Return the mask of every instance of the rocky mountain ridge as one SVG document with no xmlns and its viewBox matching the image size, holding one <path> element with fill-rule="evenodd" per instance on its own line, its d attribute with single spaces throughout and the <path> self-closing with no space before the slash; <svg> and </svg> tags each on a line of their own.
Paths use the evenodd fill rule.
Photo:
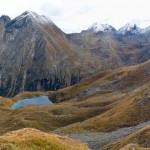
<svg viewBox="0 0 150 150">
<path fill-rule="evenodd" d="M 137 24 L 129 23 L 125 24 L 125 25 L 117 30 L 118 29 L 116 29 L 112 26 L 108 24 L 106 24 L 94 23 L 94 24 L 90 26 L 87 30 L 87 31 L 102 32 L 112 32 L 118 34 L 125 35 L 129 34 L 129 33 L 134 35 L 137 34 L 142 34 L 150 31 L 150 26 L 149 26 L 145 28 L 141 28 L 136 25 Z"/>
<path fill-rule="evenodd" d="M 33 12 L 26 11 L 19 16 L 12 20 L 7 16 L 0 17 L 0 69 L 1 77 L 0 96 L 12 96 L 24 91 L 42 91 L 55 90 L 72 85 L 84 78 L 96 73 L 114 69 L 119 67 L 141 63 L 149 59 L 150 57 L 150 50 L 149 29 L 146 33 L 138 34 L 132 34 L 124 35 L 113 32 L 108 32 L 110 27 L 112 31 L 116 31 L 112 26 L 103 25 L 103 30 L 106 32 L 96 32 L 92 31 L 94 28 L 84 31 L 80 33 L 68 34 L 65 33 L 59 28 L 48 18 L 37 14 Z"/>
</svg>

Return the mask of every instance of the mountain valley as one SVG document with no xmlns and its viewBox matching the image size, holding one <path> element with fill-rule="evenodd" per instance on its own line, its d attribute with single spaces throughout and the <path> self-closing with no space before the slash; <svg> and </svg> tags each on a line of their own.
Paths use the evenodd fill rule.
<svg viewBox="0 0 150 150">
<path fill-rule="evenodd" d="M 7 16 L 4 15 L 0 17 L 0 90 L 0 149 L 13 150 L 31 150 L 35 149 L 44 150 L 81 150 L 98 150 L 102 149 L 107 150 L 111 150 L 150 149 L 150 126 L 149 128 L 150 117 L 150 28 L 141 29 L 135 25 L 126 24 L 125 26 L 117 30 L 111 25 L 94 23 L 91 27 L 79 33 L 65 33 L 52 22 L 49 18 L 30 11 L 26 11 L 19 16 L 12 20 Z M 37 105 L 31 104 L 20 107 L 13 110 L 12 107 L 16 102 L 25 99 L 37 98 L 41 96 L 47 96 L 53 104 Z"/>
</svg>

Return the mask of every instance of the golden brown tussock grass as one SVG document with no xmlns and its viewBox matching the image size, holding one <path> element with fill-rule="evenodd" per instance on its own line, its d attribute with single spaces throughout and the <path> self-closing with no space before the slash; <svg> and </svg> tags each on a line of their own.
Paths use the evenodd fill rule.
<svg viewBox="0 0 150 150">
<path fill-rule="evenodd" d="M 116 71 L 105 72 L 98 74 L 91 76 L 93 77 L 86 78 L 82 80 L 78 83 L 76 85 L 72 86 L 53 92 L 49 94 L 49 98 L 53 100 L 55 102 L 61 102 L 69 100 L 81 93 L 90 88 L 91 87 L 102 84 L 105 84 L 110 82 L 114 80 L 116 80 L 122 78 L 127 75 L 130 71 L 137 67 L 138 66 L 132 66 L 130 67 L 125 67 L 114 70 Z"/>
<path fill-rule="evenodd" d="M 150 149 L 150 125 L 148 126 L 147 126 L 142 129 L 141 129 L 138 131 L 116 142 L 109 145 L 104 146 L 103 149 L 104 150 L 112 149 L 113 150 L 117 150 L 119 149 L 124 150 L 128 150 L 129 148 L 129 150 L 133 147 L 132 146 L 136 149 L 139 150 L 143 150 L 147 149 L 146 150 Z M 130 144 L 128 143 L 132 143 L 135 145 Z"/>
<path fill-rule="evenodd" d="M 10 132 L 5 134 L 5 135 L 0 136 L 0 148 L 7 150 L 78 150 L 89 150 L 89 149 L 86 144 L 81 143 L 81 142 L 70 139 L 66 137 L 59 136 L 51 133 L 52 134 L 45 133 L 35 129 L 31 128 L 26 128 L 19 130 Z"/>
<path fill-rule="evenodd" d="M 110 108 L 103 112 L 103 113 L 79 123 L 75 123 L 73 124 L 60 129 L 59 131 L 66 132 L 75 132 L 98 131 L 103 132 L 115 130 L 119 128 L 132 126 L 148 120 L 150 115 L 149 111 L 150 107 L 150 85 L 149 78 L 150 80 L 149 71 L 150 61 L 147 62 L 139 65 L 129 67 L 125 67 L 117 69 L 113 71 L 109 72 L 98 78 L 98 75 L 91 77 L 88 81 L 88 78 L 84 80 L 82 80 L 79 84 L 72 87 L 70 88 L 75 88 L 74 90 L 78 87 L 74 87 L 79 85 L 85 90 L 94 85 L 99 85 L 102 83 L 106 83 L 113 80 L 120 79 L 117 85 L 112 87 L 112 91 L 110 91 L 110 94 L 106 93 L 104 95 L 100 94 L 100 95 L 94 93 L 94 94 L 87 96 L 86 95 L 83 97 L 78 99 L 78 102 L 76 102 L 75 106 L 86 107 L 95 106 L 101 106 L 101 102 L 103 102 L 103 105 L 106 104 L 113 106 L 108 108 Z M 65 100 L 66 95 L 61 95 L 61 100 Z M 117 96 L 121 95 L 119 99 L 119 101 L 117 97 Z M 94 79 L 92 83 L 91 79 Z M 69 96 L 69 91 L 68 94 Z"/>
<path fill-rule="evenodd" d="M 149 71 L 150 61 L 147 61 L 147 62 L 137 65 L 126 67 L 119 68 L 112 71 L 103 72 L 92 76 L 84 79 L 82 80 L 78 83 L 76 85 L 72 86 L 50 93 L 49 96 L 54 102 L 58 102 L 67 101 L 71 99 L 79 94 L 83 92 L 91 87 L 96 86 L 102 84 L 106 84 L 113 81 L 117 80 L 121 80 L 118 86 L 115 88 L 113 88 L 113 90 L 120 89 L 118 90 L 123 90 L 126 88 L 131 87 L 134 85 L 140 86 L 148 81 L 150 77 L 148 71 Z"/>
<path fill-rule="evenodd" d="M 11 105 L 13 104 L 12 100 L 8 98 L 0 97 L 0 109 L 10 109 Z"/>
<path fill-rule="evenodd" d="M 6 114 L 7 116 L 3 121 L 0 117 L 0 125 L 4 132 L 25 127 L 31 127 L 39 129 L 43 131 L 48 131 L 55 130 L 63 132 L 76 132 L 99 131 L 105 132 L 115 130 L 119 128 L 131 126 L 136 125 L 142 122 L 149 120 L 150 112 L 149 113 L 150 105 L 150 84 L 149 67 L 150 61 L 139 65 L 129 67 L 125 67 L 121 68 L 108 72 L 104 72 L 85 79 L 73 86 L 50 93 L 49 94 L 50 99 L 56 102 L 62 102 L 58 104 L 49 105 L 45 106 L 27 106 Z M 13 98 L 15 102 L 16 101 L 22 98 L 45 94 L 40 92 L 26 92 L 21 94 L 20 94 Z M 88 93 L 89 89 L 93 92 Z M 99 90 L 95 91 L 98 86 Z"/>
<path fill-rule="evenodd" d="M 125 96 L 120 98 L 120 100 L 112 103 L 113 108 L 109 109 L 101 114 L 91 118 L 82 122 L 73 124 L 60 129 L 61 131 L 66 132 L 74 132 L 99 131 L 103 132 L 115 130 L 119 128 L 131 126 L 136 125 L 141 122 L 147 121 L 149 118 L 149 108 L 150 110 L 149 93 L 150 93 L 149 82 L 141 87 L 137 88 L 136 91 L 134 91 L 129 94 L 125 94 Z M 113 96 L 110 97 L 113 98 Z"/>
</svg>

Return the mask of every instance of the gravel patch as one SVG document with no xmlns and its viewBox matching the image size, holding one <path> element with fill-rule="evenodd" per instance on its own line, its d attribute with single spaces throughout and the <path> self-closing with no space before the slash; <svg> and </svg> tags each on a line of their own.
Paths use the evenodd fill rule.
<svg viewBox="0 0 150 150">
<path fill-rule="evenodd" d="M 135 132 L 140 129 L 150 124 L 150 121 L 147 122 L 141 123 L 135 126 L 123 128 L 119 129 L 115 131 L 105 133 L 101 132 L 95 132 L 79 134 L 64 134 L 71 138 L 78 140 L 79 140 L 88 144 L 89 148 L 91 148 L 91 150 L 101 150 L 101 148 L 105 145 L 112 143 L 130 134 Z"/>
</svg>

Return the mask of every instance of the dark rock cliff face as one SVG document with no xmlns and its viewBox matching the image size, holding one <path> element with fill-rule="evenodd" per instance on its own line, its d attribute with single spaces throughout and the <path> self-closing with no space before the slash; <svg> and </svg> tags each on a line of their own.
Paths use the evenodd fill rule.
<svg viewBox="0 0 150 150">
<path fill-rule="evenodd" d="M 78 34 L 70 34 L 68 35 L 64 33 L 49 19 L 44 16 L 40 16 L 32 12 L 26 12 L 12 20 L 7 16 L 0 17 L 0 79 L 1 77 L 0 86 L 0 96 L 12 96 L 20 92 L 26 91 L 49 90 L 56 90 L 76 83 L 83 78 L 98 72 L 114 69 L 126 65 L 130 65 L 140 63 L 149 59 L 150 57 L 150 47 L 149 34 L 126 36 L 120 35 L 113 32 L 102 32 L 84 31 Z"/>
</svg>

